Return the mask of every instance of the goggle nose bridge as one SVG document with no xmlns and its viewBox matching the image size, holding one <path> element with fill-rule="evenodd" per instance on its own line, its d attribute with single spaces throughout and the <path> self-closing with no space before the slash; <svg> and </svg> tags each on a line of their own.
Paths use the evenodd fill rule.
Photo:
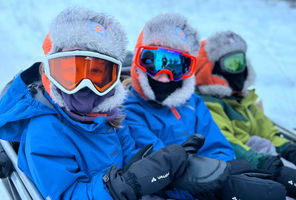
<svg viewBox="0 0 296 200">
<path fill-rule="evenodd" d="M 167 69 L 163 69 L 161 70 L 154 76 L 157 77 L 161 74 L 167 74 L 172 82 L 174 80 L 173 75 L 171 71 Z"/>
</svg>

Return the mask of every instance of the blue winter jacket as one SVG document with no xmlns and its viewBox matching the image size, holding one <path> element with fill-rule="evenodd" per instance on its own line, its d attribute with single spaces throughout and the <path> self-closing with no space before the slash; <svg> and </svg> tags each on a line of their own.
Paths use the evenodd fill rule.
<svg viewBox="0 0 296 200">
<path fill-rule="evenodd" d="M 19 141 L 20 145 L 18 157 L 18 163 L 19 167 L 36 185 L 45 199 L 94 199 L 105 200 L 112 199 L 102 181 L 102 177 L 112 164 L 122 168 L 124 163 L 128 161 L 135 151 L 134 146 L 134 142 L 129 133 L 128 129 L 124 128 L 115 129 L 109 126 L 104 117 L 98 117 L 93 124 L 85 124 L 77 122 L 68 117 L 56 104 L 50 101 L 50 98 L 43 95 L 31 86 L 34 90 L 29 91 L 28 85 L 35 80 L 30 74 L 32 70 L 38 73 L 38 66 L 33 66 L 19 75 L 14 79 L 7 91 L 0 101 L 0 138 L 10 141 Z M 40 101 L 34 98 L 40 98 Z"/>
<path fill-rule="evenodd" d="M 223 135 L 216 124 L 213 120 L 209 111 L 203 101 L 198 95 L 194 94 L 191 97 L 184 105 L 174 108 L 178 112 L 174 113 L 171 108 L 166 106 L 158 107 L 149 103 L 145 100 L 131 87 L 127 100 L 124 103 L 124 107 L 126 111 L 126 119 L 132 135 L 135 140 L 137 147 L 142 147 L 150 143 L 154 144 L 154 150 L 156 150 L 173 143 L 182 144 L 190 135 L 197 133 L 202 134 L 205 138 L 205 142 L 202 148 L 198 152 L 199 155 L 207 157 L 229 161 L 234 159 L 235 155 L 232 147 L 225 137 Z M 179 114 L 180 118 L 178 120 L 175 113 Z"/>
</svg>

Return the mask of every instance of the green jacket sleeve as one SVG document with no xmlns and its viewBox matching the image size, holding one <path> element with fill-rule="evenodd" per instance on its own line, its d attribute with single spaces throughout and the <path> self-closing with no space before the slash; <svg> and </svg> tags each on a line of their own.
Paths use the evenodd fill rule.
<svg viewBox="0 0 296 200">
<path fill-rule="evenodd" d="M 249 109 L 253 115 L 256 121 L 256 130 L 255 135 L 257 135 L 263 138 L 265 138 L 271 141 L 275 146 L 275 147 L 279 147 L 284 145 L 289 142 L 289 141 L 279 136 L 280 131 L 277 129 L 275 127 L 269 118 L 260 110 L 256 104 L 251 104 L 253 105 L 250 105 Z"/>
<path fill-rule="evenodd" d="M 234 149 L 235 153 L 237 159 L 243 159 L 248 161 L 254 168 L 258 168 L 259 163 L 266 160 L 268 156 L 256 152 L 242 142 L 242 141 L 247 142 L 250 137 L 248 133 L 243 134 L 241 133 L 237 134 L 238 129 L 234 129 L 232 121 L 230 120 L 224 111 L 222 106 L 218 103 L 212 102 L 205 102 L 208 107 L 215 121 L 224 135 L 229 141 L 232 145 Z M 243 132 L 245 130 L 239 129 L 239 131 Z"/>
</svg>

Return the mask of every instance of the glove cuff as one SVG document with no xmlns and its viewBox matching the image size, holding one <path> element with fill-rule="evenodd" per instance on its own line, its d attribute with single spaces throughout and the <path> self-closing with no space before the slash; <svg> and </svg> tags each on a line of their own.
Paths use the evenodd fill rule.
<svg viewBox="0 0 296 200">
<path fill-rule="evenodd" d="M 140 193 L 141 189 L 141 185 L 137 182 L 137 176 L 136 178 L 135 174 L 128 172 L 126 172 L 122 175 L 125 181 L 133 190 L 136 195 L 137 199 L 140 199 L 142 196 L 141 191 Z"/>
<path fill-rule="evenodd" d="M 271 156 L 271 157 L 265 160 L 265 161 L 259 169 L 266 170 L 268 172 L 272 173 L 273 177 L 273 180 L 277 180 L 280 176 L 281 170 L 283 166 L 283 164 L 279 156 Z"/>
<path fill-rule="evenodd" d="M 296 161 L 295 163 L 296 147 L 296 145 L 291 143 L 287 143 L 279 147 L 277 147 L 277 151 L 279 152 L 282 157 L 289 161 L 294 163 L 295 165 Z"/>
</svg>

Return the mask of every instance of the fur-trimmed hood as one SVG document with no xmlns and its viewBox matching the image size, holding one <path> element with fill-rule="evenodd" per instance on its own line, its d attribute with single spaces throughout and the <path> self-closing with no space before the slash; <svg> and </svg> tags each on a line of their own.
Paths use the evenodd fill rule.
<svg viewBox="0 0 296 200">
<path fill-rule="evenodd" d="M 207 95 L 221 97 L 228 97 L 232 95 L 232 89 L 226 79 L 222 76 L 216 74 L 212 74 L 213 69 L 215 62 L 219 60 L 225 54 L 237 51 L 241 51 L 246 53 L 247 49 L 247 45 L 244 39 L 235 33 L 229 31 L 217 33 L 208 39 L 201 42 L 201 47 L 199 53 L 196 70 L 195 78 L 196 85 L 202 95 Z M 248 74 L 245 83 L 244 81 L 243 91 L 245 91 L 254 83 L 255 79 L 255 73 L 249 59 L 247 59 L 247 70 Z"/>
<path fill-rule="evenodd" d="M 142 31 L 137 41 L 135 52 L 139 46 L 143 45 L 160 46 L 179 50 L 187 53 L 194 56 L 198 56 L 199 42 L 199 38 L 197 32 L 189 25 L 184 17 L 179 15 L 168 14 L 166 15 L 161 15 L 153 18 L 147 22 Z M 136 66 L 134 59 L 131 68 L 131 73 L 132 83 L 134 88 L 144 99 L 155 100 L 155 95 L 150 85 L 149 86 L 148 78 L 146 73 Z M 161 104 L 168 106 L 179 106 L 185 103 L 191 96 L 194 92 L 195 83 L 194 82 L 194 75 L 191 77 L 183 80 L 182 87 L 177 89 L 166 98 Z"/>
<path fill-rule="evenodd" d="M 53 54 L 59 52 L 64 48 L 73 48 L 77 47 L 100 53 L 114 58 L 123 63 L 126 53 L 127 38 L 123 29 L 119 23 L 111 17 L 107 15 L 89 10 L 80 8 L 70 8 L 61 12 L 54 20 L 51 26 L 50 31 L 44 41 L 43 48 L 45 54 Z M 101 104 L 93 108 L 92 112 L 107 112 L 119 106 L 123 101 L 126 95 L 124 88 L 120 82 L 118 82 L 114 89 L 115 89 L 114 95 L 105 99 Z M 64 107 L 69 111 L 60 91 L 48 78 L 44 73 L 42 76 L 42 82 L 46 91 L 51 97 L 55 103 L 62 107 Z"/>
</svg>

